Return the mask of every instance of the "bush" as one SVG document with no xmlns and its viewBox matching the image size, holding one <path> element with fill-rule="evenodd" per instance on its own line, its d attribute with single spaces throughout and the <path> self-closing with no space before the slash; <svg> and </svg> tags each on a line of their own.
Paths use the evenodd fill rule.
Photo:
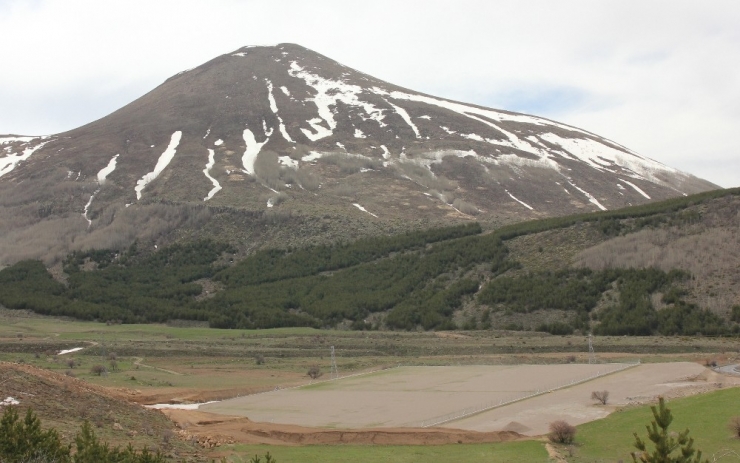
<svg viewBox="0 0 740 463">
<path fill-rule="evenodd" d="M 576 432 L 576 428 L 565 421 L 560 420 L 550 423 L 549 428 L 550 431 L 548 435 L 549 440 L 554 443 L 567 444 L 571 444 L 575 438 Z"/>
<path fill-rule="evenodd" d="M 265 359 L 263 355 L 261 354 L 257 354 L 255 357 L 255 364 L 258 365 L 262 365 L 265 363 Z"/>
<path fill-rule="evenodd" d="M 609 397 L 609 391 L 605 390 L 603 391 L 593 391 L 591 394 L 591 399 L 599 402 L 603 405 L 606 405 Z"/>
<path fill-rule="evenodd" d="M 103 365 L 95 365 L 90 369 L 91 373 L 96 375 L 101 376 L 106 373 L 107 373 L 107 368 Z"/>
<path fill-rule="evenodd" d="M 311 366 L 306 374 L 313 380 L 317 379 L 319 377 L 323 374 L 318 366 Z"/>
<path fill-rule="evenodd" d="M 733 437 L 740 438 L 740 416 L 735 416 L 730 419 L 728 426 L 729 430 L 733 433 Z"/>
</svg>

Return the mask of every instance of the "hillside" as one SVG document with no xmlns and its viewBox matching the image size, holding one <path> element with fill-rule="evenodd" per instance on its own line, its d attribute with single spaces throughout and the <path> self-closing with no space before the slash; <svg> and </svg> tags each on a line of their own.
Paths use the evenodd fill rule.
<svg viewBox="0 0 740 463">
<path fill-rule="evenodd" d="M 728 334 L 740 332 L 739 272 L 736 264 L 740 250 L 739 222 L 740 189 L 713 192 L 618 210 L 519 223 L 484 233 L 479 225 L 473 224 L 301 248 L 269 249 L 235 262 L 231 245 L 208 241 L 178 244 L 153 252 L 132 246 L 127 249 L 73 253 L 65 259 L 64 273 L 53 277 L 39 261 L 24 261 L 0 271 L 0 303 L 12 309 L 28 309 L 45 314 L 124 323 L 182 320 L 206 321 L 214 328 L 263 328 L 285 326 L 333 327 L 359 329 L 489 329 L 540 330 L 563 335 L 576 331 L 612 335 Z"/>
<path fill-rule="evenodd" d="M 173 76 L 147 94 L 103 118 L 65 133 L 38 137 L 0 136 L 0 264 L 11 264 L 30 257 L 53 265 L 70 252 L 106 248 L 124 249 L 136 241 L 147 248 L 202 238 L 231 244 L 240 256 L 271 247 L 303 246 L 476 222 L 486 229 L 532 219 L 619 208 L 714 189 L 716 185 L 666 166 L 595 134 L 540 117 L 457 102 L 409 90 L 364 74 L 298 45 L 284 44 L 270 47 L 245 47 Z"/>
</svg>

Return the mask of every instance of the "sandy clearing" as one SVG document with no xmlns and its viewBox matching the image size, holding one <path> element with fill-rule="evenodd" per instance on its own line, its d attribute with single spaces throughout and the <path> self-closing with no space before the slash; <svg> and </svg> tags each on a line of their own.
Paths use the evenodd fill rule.
<svg viewBox="0 0 740 463">
<path fill-rule="evenodd" d="M 401 367 L 362 376 L 321 383 L 295 389 L 274 391 L 258 395 L 242 397 L 202 406 L 201 411 L 228 415 L 247 416 L 254 421 L 337 428 L 395 427 L 418 426 L 425 420 L 494 401 L 509 401 L 540 391 L 561 386 L 571 381 L 579 381 L 606 369 L 621 369 L 621 365 L 558 364 L 551 365 L 464 366 L 442 367 Z M 466 429 L 477 430 L 474 426 Z M 454 423 L 449 427 L 459 427 Z"/>
<path fill-rule="evenodd" d="M 683 395 L 696 388 L 706 389 L 717 388 L 716 383 L 707 379 L 708 370 L 699 364 L 688 362 L 646 364 L 545 395 L 449 423 L 445 426 L 463 429 L 482 431 L 492 431 L 504 429 L 512 423 L 517 423 L 519 433 L 532 436 L 546 433 L 548 425 L 551 421 L 562 419 L 574 425 L 603 418 L 620 406 L 631 404 L 649 402 L 659 395 Z M 608 406 L 597 406 L 590 398 L 591 392 L 597 390 L 608 390 L 610 393 Z M 723 385 L 730 386 L 738 384 L 736 379 L 722 377 Z"/>
</svg>

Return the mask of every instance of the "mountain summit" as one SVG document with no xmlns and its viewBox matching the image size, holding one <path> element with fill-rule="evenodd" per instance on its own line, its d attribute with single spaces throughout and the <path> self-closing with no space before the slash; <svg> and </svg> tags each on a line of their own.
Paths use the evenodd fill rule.
<svg viewBox="0 0 740 463">
<path fill-rule="evenodd" d="M 646 158 L 616 143 L 580 129 L 543 118 L 457 102 L 404 89 L 352 69 L 296 44 L 245 47 L 173 76 L 146 95 L 103 118 L 68 132 L 44 137 L 0 136 L 0 262 L 7 263 L 26 257 L 45 257 L 47 261 L 76 248 L 125 246 L 138 239 L 154 241 L 206 234 L 246 244 L 249 249 L 264 244 L 308 242 L 392 231 L 416 226 L 473 220 L 493 224 L 586 211 L 603 210 L 718 188 L 713 184 Z"/>
</svg>

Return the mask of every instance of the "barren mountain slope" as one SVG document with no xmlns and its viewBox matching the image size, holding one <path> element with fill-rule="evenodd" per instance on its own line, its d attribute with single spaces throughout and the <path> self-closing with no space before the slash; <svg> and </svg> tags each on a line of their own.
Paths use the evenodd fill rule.
<svg viewBox="0 0 740 463">
<path fill-rule="evenodd" d="M 297 45 L 283 44 L 272 47 L 245 47 L 174 76 L 144 96 L 104 118 L 68 132 L 44 137 L 0 137 L 0 261 L 7 263 L 26 257 L 54 258 L 77 248 L 126 246 L 135 239 L 152 242 L 172 240 L 194 233 L 254 246 L 320 241 L 471 220 L 494 224 L 624 206 L 717 188 L 713 184 L 663 165 L 592 133 L 542 118 L 476 106 L 425 95 L 381 81 Z"/>
</svg>

